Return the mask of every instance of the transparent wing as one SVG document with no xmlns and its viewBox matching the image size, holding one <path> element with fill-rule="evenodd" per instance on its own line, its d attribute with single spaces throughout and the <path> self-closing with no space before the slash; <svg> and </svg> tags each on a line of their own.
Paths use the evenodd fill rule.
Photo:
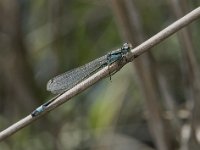
<svg viewBox="0 0 200 150">
<path fill-rule="evenodd" d="M 57 76 L 48 81 L 47 86 L 47 90 L 50 91 L 55 94 L 61 93 L 70 89 L 79 83 L 83 80 L 90 76 L 100 69 L 105 65 L 107 65 L 107 55 L 105 55 L 92 61 L 87 64 L 86 64 L 82 66 L 69 71 Z"/>
</svg>

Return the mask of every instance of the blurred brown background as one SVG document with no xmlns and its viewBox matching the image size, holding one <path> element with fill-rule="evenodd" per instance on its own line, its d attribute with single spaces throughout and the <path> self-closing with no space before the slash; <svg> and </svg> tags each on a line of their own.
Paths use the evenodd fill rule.
<svg viewBox="0 0 200 150">
<path fill-rule="evenodd" d="M 112 77 L 112 81 L 107 78 L 98 83 L 47 115 L 0 143 L 0 150 L 64 150 L 94 150 L 136 150 L 140 149 L 147 150 L 157 149 L 162 150 L 200 150 L 200 133 L 199 129 L 200 119 L 200 76 L 199 72 L 200 50 L 200 22 L 197 21 L 166 40 L 148 52 L 138 58 L 134 62 L 127 65 Z M 48 80 L 59 74 L 88 62 L 105 54 L 109 51 L 119 47 L 125 42 L 130 42 L 135 47 L 184 15 L 200 5 L 200 1 L 174 0 L 87 0 L 36 0 L 32 1 L 24 0 L 0 0 L 0 129 L 2 130 L 27 115 L 54 95 L 46 91 L 46 84 Z"/>
</svg>

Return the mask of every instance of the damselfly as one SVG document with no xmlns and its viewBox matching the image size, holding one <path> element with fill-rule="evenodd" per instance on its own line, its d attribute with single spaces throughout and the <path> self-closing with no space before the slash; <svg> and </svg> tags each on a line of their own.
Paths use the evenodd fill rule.
<svg viewBox="0 0 200 150">
<path fill-rule="evenodd" d="M 113 63 L 117 61 L 122 60 L 127 53 L 130 52 L 131 48 L 132 48 L 131 44 L 125 43 L 122 47 L 116 50 L 112 51 L 105 55 L 90 62 L 89 63 L 82 66 L 69 71 L 55 77 L 48 81 L 47 86 L 47 90 L 50 91 L 55 94 L 59 94 L 59 95 L 64 92 L 69 90 L 82 81 L 86 79 L 101 69 L 112 64 Z M 44 111 L 47 106 L 59 96 L 55 96 L 57 97 L 53 98 L 44 104 L 39 107 L 34 111 L 32 112 L 32 116 L 35 116 Z"/>
</svg>

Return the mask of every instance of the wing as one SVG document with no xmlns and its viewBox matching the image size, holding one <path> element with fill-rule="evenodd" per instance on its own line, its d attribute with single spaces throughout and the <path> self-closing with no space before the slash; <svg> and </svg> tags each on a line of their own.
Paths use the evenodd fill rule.
<svg viewBox="0 0 200 150">
<path fill-rule="evenodd" d="M 86 64 L 82 66 L 66 72 L 62 74 L 55 77 L 48 81 L 47 86 L 47 90 L 50 91 L 55 94 L 61 93 L 70 89 L 82 81 L 96 72 L 102 68 L 102 67 L 107 65 L 107 55 L 105 55 L 92 61 L 87 64 Z"/>
</svg>

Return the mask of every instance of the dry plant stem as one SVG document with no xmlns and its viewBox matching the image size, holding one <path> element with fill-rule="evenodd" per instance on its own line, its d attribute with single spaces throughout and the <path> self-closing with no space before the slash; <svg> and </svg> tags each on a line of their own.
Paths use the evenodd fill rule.
<svg viewBox="0 0 200 150">
<path fill-rule="evenodd" d="M 200 17 L 200 7 L 198 7 L 186 15 L 169 26 L 155 35 L 132 50 L 132 55 L 129 56 L 132 57 L 128 59 L 132 60 L 136 57 L 140 55 L 146 51 L 159 43 L 174 33 L 190 23 L 195 20 L 199 17 Z M 133 56 L 134 54 L 134 58 Z"/>
<path fill-rule="evenodd" d="M 12 125 L 6 129 L 1 132 L 0 133 L 0 141 L 1 141 L 7 137 L 8 137 L 24 127 L 28 125 L 48 112 L 54 109 L 63 103 L 69 100 L 69 99 L 83 91 L 92 85 L 108 75 L 109 75 L 109 72 L 112 72 L 120 68 L 117 63 L 115 63 L 108 67 L 110 68 L 106 67 L 101 70 L 76 86 L 63 94 L 56 99 L 47 109 L 42 115 L 35 117 L 33 117 L 30 115 L 24 118 L 18 122 Z M 127 57 L 127 61 L 132 61 L 132 60 L 159 43 L 174 33 L 195 20 L 199 17 L 200 17 L 200 7 L 199 7 L 194 10 L 182 18 L 172 24 L 151 38 L 135 48 L 131 50 L 131 52 Z M 128 62 L 122 62 L 124 63 L 121 65 L 124 65 Z"/>
<path fill-rule="evenodd" d="M 187 135 L 189 136 L 187 138 L 182 136 L 181 137 L 181 148 L 179 149 L 187 149 L 198 150 L 200 149 L 200 145 L 199 145 L 197 136 L 200 123 L 199 119 L 200 117 L 200 109 L 199 111 L 200 104 L 199 100 L 200 94 L 200 74 L 198 62 L 195 55 L 195 47 L 193 44 L 193 40 L 191 34 L 190 28 L 185 28 L 178 33 L 178 39 L 180 43 L 182 51 L 182 62 L 181 62 L 184 67 L 182 68 L 183 72 L 184 82 L 185 86 L 184 87 L 185 92 L 185 96 L 187 100 L 186 103 L 190 103 L 192 102 L 193 107 L 191 107 L 191 103 L 189 109 L 191 112 L 191 114 L 189 122 L 191 126 L 191 133 Z M 170 0 L 170 2 L 172 9 L 175 14 L 175 16 L 179 17 L 183 15 L 189 8 L 186 0 L 178 1 L 180 0 Z M 187 139 L 189 140 L 184 140 Z"/>
<path fill-rule="evenodd" d="M 146 112 L 148 116 L 147 122 L 149 130 L 154 142 L 157 149 L 162 150 L 171 150 L 173 146 L 170 133 L 171 128 L 170 126 L 166 127 L 167 121 L 163 119 L 162 115 L 161 104 L 159 103 L 160 97 L 159 99 L 160 93 L 160 88 L 158 83 L 156 80 L 159 76 L 157 72 L 159 72 L 158 68 L 153 64 L 154 60 L 153 56 L 150 51 L 138 59 L 134 61 L 133 65 L 136 75 L 140 81 L 138 84 L 142 93 L 142 97 L 144 100 L 144 105 Z M 128 39 L 125 41 L 131 41 L 134 47 L 145 40 L 141 20 L 140 22 L 141 17 L 137 10 L 133 1 L 127 0 L 124 1 L 120 0 L 110 0 L 118 25 L 120 29 L 121 34 L 124 35 L 124 39 Z"/>
</svg>

